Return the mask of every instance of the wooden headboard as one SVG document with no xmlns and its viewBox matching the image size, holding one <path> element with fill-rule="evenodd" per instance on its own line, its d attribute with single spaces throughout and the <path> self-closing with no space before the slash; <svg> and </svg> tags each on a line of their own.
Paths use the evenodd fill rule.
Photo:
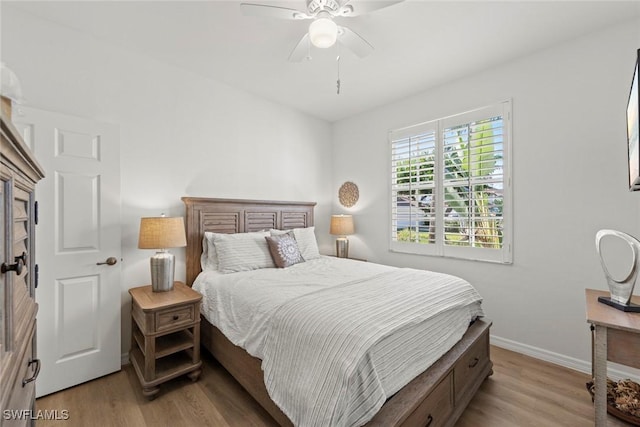
<svg viewBox="0 0 640 427">
<path fill-rule="evenodd" d="M 187 238 L 186 261 L 186 282 L 190 287 L 201 270 L 200 260 L 202 252 L 202 240 L 204 232 L 231 233 L 238 233 L 274 229 L 288 229 L 309 227 L 314 224 L 314 212 L 315 202 L 300 202 L 268 201 L 228 199 L 181 197 L 186 207 L 186 234 Z"/>
</svg>

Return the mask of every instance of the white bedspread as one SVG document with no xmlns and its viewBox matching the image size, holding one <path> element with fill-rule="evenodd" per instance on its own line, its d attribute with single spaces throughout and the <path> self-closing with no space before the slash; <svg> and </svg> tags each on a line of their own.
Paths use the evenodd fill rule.
<svg viewBox="0 0 640 427">
<path fill-rule="evenodd" d="M 203 315 L 233 342 L 262 360 L 266 386 L 272 399 L 297 426 L 355 426 L 364 424 L 377 412 L 386 399 L 431 365 L 461 338 L 473 318 L 482 315 L 479 295 L 466 281 L 452 276 L 419 270 L 404 269 L 328 257 L 324 257 L 283 269 L 267 269 L 223 275 L 215 272 L 203 272 L 192 286 L 203 294 Z"/>
</svg>

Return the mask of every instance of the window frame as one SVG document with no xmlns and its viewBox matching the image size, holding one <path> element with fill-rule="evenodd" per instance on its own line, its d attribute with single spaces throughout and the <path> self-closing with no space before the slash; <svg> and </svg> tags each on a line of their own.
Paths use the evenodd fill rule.
<svg viewBox="0 0 640 427">
<path fill-rule="evenodd" d="M 389 131 L 388 135 L 389 153 L 388 159 L 389 199 L 390 208 L 387 220 L 389 231 L 389 250 L 393 252 L 406 253 L 509 264 L 513 263 L 513 208 L 512 185 L 512 103 L 510 99 L 453 115 Z M 453 126 L 467 124 L 499 116 L 502 116 L 502 173 L 503 196 L 502 217 L 502 248 L 497 249 L 446 245 L 444 241 L 445 230 L 443 158 L 444 152 L 444 130 Z M 433 186 L 435 194 L 435 242 L 426 244 L 417 242 L 397 241 L 397 199 L 398 185 L 395 181 L 394 156 L 394 147 L 400 140 L 412 138 L 431 130 L 435 131 L 435 157 Z M 428 185 L 418 183 L 414 189 L 419 189 Z"/>
</svg>

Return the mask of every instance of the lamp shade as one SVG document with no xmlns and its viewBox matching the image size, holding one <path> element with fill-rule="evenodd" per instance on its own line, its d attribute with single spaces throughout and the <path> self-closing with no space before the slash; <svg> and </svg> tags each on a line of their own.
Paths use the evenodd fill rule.
<svg viewBox="0 0 640 427">
<path fill-rule="evenodd" d="M 138 249 L 160 249 L 180 247 L 186 246 L 186 241 L 184 221 L 183 217 L 148 217 L 141 218 L 138 245 Z"/>
<path fill-rule="evenodd" d="M 338 28 L 335 22 L 329 18 L 324 17 L 314 20 L 309 27 L 309 36 L 312 44 L 319 48 L 327 48 L 333 46 L 337 40 L 338 32 Z"/>
<path fill-rule="evenodd" d="M 330 234 L 335 235 L 344 236 L 354 234 L 354 224 L 353 219 L 351 215 L 332 215 L 330 225 Z"/>
</svg>

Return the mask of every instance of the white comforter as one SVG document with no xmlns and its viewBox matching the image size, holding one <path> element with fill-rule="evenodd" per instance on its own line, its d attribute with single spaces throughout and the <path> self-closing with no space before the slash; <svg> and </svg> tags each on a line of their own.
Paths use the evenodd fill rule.
<svg viewBox="0 0 640 427">
<path fill-rule="evenodd" d="M 377 412 L 386 399 L 431 365 L 461 338 L 472 319 L 482 315 L 479 295 L 467 282 L 456 277 L 419 270 L 403 269 L 328 257 L 324 257 L 283 269 L 266 269 L 224 275 L 214 272 L 203 272 L 196 280 L 193 287 L 203 294 L 203 315 L 233 342 L 262 360 L 266 386 L 272 399 L 297 426 L 348 426 L 364 424 Z"/>
</svg>

